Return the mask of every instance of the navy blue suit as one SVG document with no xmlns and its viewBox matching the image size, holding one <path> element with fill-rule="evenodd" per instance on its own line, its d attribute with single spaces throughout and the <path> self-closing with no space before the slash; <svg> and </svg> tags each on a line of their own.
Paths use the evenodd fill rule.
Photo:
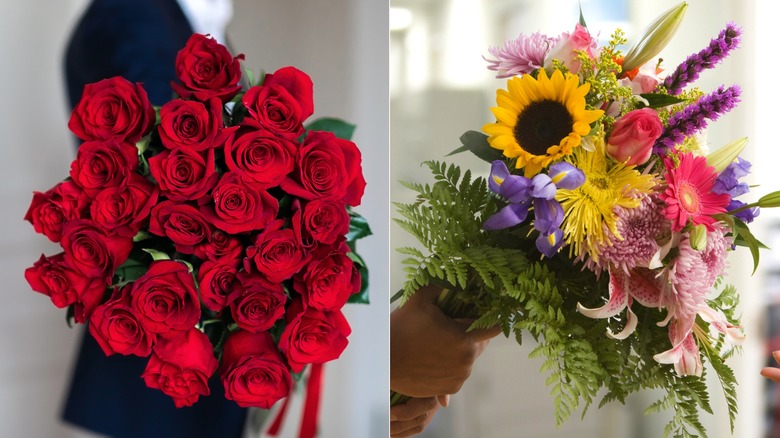
<svg viewBox="0 0 780 438">
<path fill-rule="evenodd" d="M 219 378 L 210 379 L 211 396 L 201 398 L 194 406 L 177 409 L 171 398 L 158 390 L 147 388 L 141 378 L 147 359 L 134 356 L 115 355 L 107 357 L 85 329 L 84 336 L 74 372 L 63 415 L 65 421 L 92 431 L 118 438 L 237 438 L 241 436 L 247 411 L 225 398 Z M 118 75 L 143 84 L 153 105 L 161 105 L 172 98 L 170 82 L 175 79 L 175 56 L 193 32 L 176 0 L 93 0 L 70 38 L 65 60 L 65 72 L 71 108 L 78 103 L 85 84 Z"/>
</svg>

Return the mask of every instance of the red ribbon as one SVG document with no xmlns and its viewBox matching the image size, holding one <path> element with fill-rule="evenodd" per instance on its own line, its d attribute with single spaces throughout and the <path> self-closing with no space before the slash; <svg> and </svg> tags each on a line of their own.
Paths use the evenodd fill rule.
<svg viewBox="0 0 780 438">
<path fill-rule="evenodd" d="M 317 430 L 319 407 L 321 396 L 323 369 L 323 364 L 312 364 L 307 385 L 306 397 L 298 438 L 315 438 Z M 275 419 L 266 433 L 270 436 L 276 436 L 279 434 L 287 409 L 290 397 L 289 395 L 284 401 Z"/>
</svg>

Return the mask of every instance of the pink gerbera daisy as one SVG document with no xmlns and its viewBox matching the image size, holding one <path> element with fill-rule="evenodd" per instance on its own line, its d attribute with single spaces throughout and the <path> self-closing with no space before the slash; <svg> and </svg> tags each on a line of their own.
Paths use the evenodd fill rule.
<svg viewBox="0 0 780 438">
<path fill-rule="evenodd" d="M 490 64 L 487 69 L 498 72 L 496 78 L 507 78 L 518 75 L 527 74 L 532 72 L 537 69 L 542 68 L 545 58 L 551 47 L 557 43 L 558 39 L 538 33 L 534 33 L 529 36 L 521 34 L 516 39 L 505 41 L 504 47 L 489 47 L 488 52 L 497 59 L 493 60 L 482 57 Z"/>
<path fill-rule="evenodd" d="M 711 232 L 714 228 L 715 219 L 711 215 L 725 212 L 730 199 L 729 194 L 718 194 L 711 192 L 717 176 L 714 167 L 708 165 L 704 157 L 695 156 L 691 153 L 683 153 L 678 156 L 679 164 L 675 169 L 674 162 L 671 158 L 665 158 L 666 176 L 668 187 L 660 197 L 666 204 L 663 214 L 672 222 L 672 230 L 676 232 L 682 230 L 689 221 L 695 225 L 702 224 Z"/>
</svg>

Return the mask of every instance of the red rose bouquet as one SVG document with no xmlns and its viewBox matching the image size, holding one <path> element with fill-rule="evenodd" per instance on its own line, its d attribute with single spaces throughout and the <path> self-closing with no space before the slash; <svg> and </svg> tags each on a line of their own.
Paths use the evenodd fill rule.
<svg viewBox="0 0 780 438">
<path fill-rule="evenodd" d="M 371 233 L 366 222 L 349 208 L 359 205 L 365 186 L 359 149 L 349 139 L 355 127 L 336 119 L 321 119 L 305 125 L 313 110 L 313 83 L 307 74 L 293 67 L 284 67 L 255 81 L 247 70 L 248 89 L 241 88 L 241 60 L 211 38 L 195 34 L 175 59 L 179 83 L 171 84 L 178 97 L 158 108 L 151 106 L 143 87 L 116 76 L 85 87 L 82 99 L 71 115 L 68 127 L 83 141 L 67 179 L 45 192 L 36 192 L 25 218 L 37 231 L 63 247 L 60 255 L 44 256 L 24 273 L 33 290 L 49 296 L 56 307 L 68 309 L 68 320 L 84 324 L 106 354 L 136 355 L 150 358 L 142 377 L 146 384 L 170 396 L 177 407 L 188 406 L 209 393 L 207 380 L 221 378 L 226 397 L 245 407 L 268 408 L 287 395 L 308 364 L 314 364 L 311 380 L 320 380 L 320 364 L 340 357 L 351 330 L 340 309 L 348 302 L 367 302 L 365 265 L 354 251 L 354 240 Z"/>
</svg>

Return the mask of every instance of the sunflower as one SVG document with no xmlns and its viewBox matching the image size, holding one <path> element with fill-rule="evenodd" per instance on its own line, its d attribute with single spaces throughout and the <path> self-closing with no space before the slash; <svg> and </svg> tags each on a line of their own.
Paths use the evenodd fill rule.
<svg viewBox="0 0 780 438">
<path fill-rule="evenodd" d="M 565 218 L 562 226 L 566 240 L 575 256 L 581 256 L 585 250 L 596 262 L 598 259 L 598 247 L 610 244 L 607 230 L 618 239 L 622 239 L 616 225 L 618 220 L 614 207 L 621 207 L 630 209 L 640 207 L 642 194 L 650 194 L 657 183 L 652 175 L 643 175 L 632 166 L 608 160 L 605 153 L 603 138 L 594 138 L 594 151 L 588 151 L 583 148 L 576 150 L 570 158 L 573 165 L 583 171 L 586 178 L 585 183 L 575 190 L 558 189 L 556 197 L 564 209 Z"/>
<path fill-rule="evenodd" d="M 585 97 L 589 90 L 589 84 L 580 85 L 578 76 L 567 73 L 565 77 L 558 69 L 548 78 L 545 69 L 539 69 L 538 80 L 530 75 L 510 78 L 507 83 L 507 90 L 501 89 L 497 90 L 496 102 L 498 106 L 491 109 L 498 122 L 487 124 L 482 128 L 489 136 L 488 141 L 492 147 L 503 151 L 504 155 L 510 158 L 516 158 L 516 169 L 524 168 L 525 177 L 533 177 L 552 162 L 571 154 L 573 149 L 581 144 L 581 137 L 590 133 L 590 124 L 599 119 L 604 112 L 600 110 L 586 110 Z"/>
</svg>

